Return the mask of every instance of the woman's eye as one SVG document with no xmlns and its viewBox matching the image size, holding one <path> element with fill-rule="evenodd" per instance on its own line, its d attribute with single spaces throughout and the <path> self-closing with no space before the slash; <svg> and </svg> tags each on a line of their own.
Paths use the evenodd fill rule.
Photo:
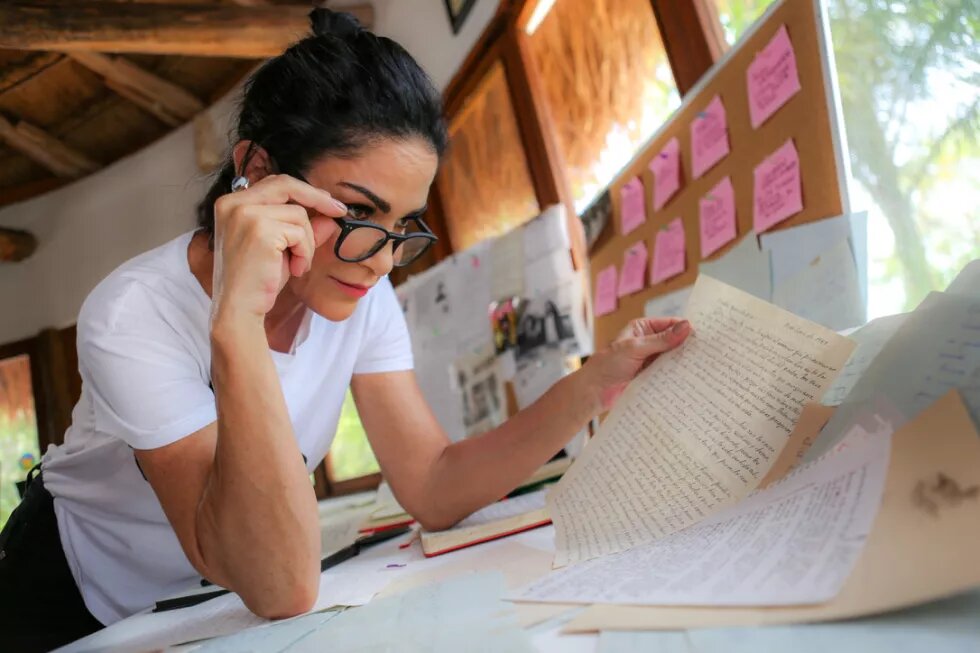
<svg viewBox="0 0 980 653">
<path fill-rule="evenodd" d="M 370 218 L 373 213 L 371 209 L 362 205 L 350 204 L 348 206 L 349 212 L 354 219 L 361 220 L 366 220 Z"/>
</svg>

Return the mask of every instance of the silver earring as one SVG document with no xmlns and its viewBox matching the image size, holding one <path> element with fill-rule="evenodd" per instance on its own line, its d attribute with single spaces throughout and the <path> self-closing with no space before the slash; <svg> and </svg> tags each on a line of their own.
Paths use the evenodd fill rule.
<svg viewBox="0 0 980 653">
<path fill-rule="evenodd" d="M 249 181 L 246 177 L 239 175 L 234 178 L 231 183 L 231 192 L 236 192 L 248 189 L 249 185 Z"/>
</svg>

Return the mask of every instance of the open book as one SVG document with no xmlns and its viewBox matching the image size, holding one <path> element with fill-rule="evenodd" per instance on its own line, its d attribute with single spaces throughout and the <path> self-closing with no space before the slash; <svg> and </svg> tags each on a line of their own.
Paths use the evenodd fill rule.
<svg viewBox="0 0 980 653">
<path fill-rule="evenodd" d="M 421 547 L 427 558 L 549 524 L 551 520 L 545 506 L 545 495 L 547 488 L 535 492 L 499 501 L 473 514 L 450 529 L 439 531 L 421 531 Z"/>
</svg>

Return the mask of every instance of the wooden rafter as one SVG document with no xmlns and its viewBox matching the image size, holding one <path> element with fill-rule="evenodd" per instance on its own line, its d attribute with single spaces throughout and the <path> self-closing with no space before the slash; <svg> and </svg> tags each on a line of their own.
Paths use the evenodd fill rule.
<svg viewBox="0 0 980 653">
<path fill-rule="evenodd" d="M 36 238 L 31 233 L 24 231 L 0 227 L 0 261 L 9 262 L 16 262 L 24 260 L 28 257 L 35 251 L 37 244 Z"/>
<path fill-rule="evenodd" d="M 158 117 L 167 125 L 176 126 L 191 119 L 195 115 L 204 109 L 204 104 L 196 97 L 181 87 L 145 70 L 121 57 L 91 52 L 73 52 L 68 54 L 77 62 L 104 78 L 108 87 Z"/>
<path fill-rule="evenodd" d="M 308 16 L 309 4 L 239 6 L 225 5 L 117 3 L 91 0 L 53 0 L 45 2 L 16 1 L 0 3 L 0 47 L 27 50 L 48 50 L 70 52 L 105 52 L 263 58 L 281 53 L 288 45 L 309 33 Z M 353 14 L 368 28 L 373 24 L 374 12 L 370 3 L 343 9 Z"/>
<path fill-rule="evenodd" d="M 24 121 L 20 121 L 15 124 L 0 115 L 0 137 L 9 145 L 47 168 L 56 175 L 63 178 L 75 178 L 83 176 L 100 168 L 99 164 L 54 138 L 39 128 Z"/>
</svg>

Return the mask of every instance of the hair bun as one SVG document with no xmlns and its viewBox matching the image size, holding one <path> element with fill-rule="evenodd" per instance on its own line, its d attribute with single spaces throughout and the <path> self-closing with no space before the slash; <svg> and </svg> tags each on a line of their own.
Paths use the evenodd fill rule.
<svg viewBox="0 0 980 653">
<path fill-rule="evenodd" d="M 322 8 L 314 8 L 309 15 L 312 31 L 315 36 L 323 36 L 332 35 L 344 39 L 355 37 L 361 34 L 364 30 L 356 17 L 349 13 Z"/>
</svg>

